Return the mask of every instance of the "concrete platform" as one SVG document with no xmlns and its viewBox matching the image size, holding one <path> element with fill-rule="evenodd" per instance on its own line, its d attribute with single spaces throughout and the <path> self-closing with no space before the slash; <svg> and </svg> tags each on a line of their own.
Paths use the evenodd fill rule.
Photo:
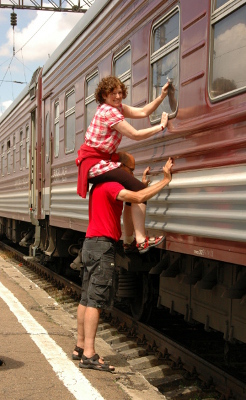
<svg viewBox="0 0 246 400">
<path fill-rule="evenodd" d="M 1 399 L 10 400 L 20 400 L 24 399 L 37 400 L 45 399 L 50 400 L 71 400 L 75 399 L 84 400 L 130 400 L 147 399 L 158 400 L 166 398 L 148 383 L 138 371 L 134 371 L 126 359 L 116 352 L 100 336 L 96 340 L 96 348 L 98 353 L 115 366 L 116 370 L 113 374 L 106 372 L 79 369 L 77 361 L 72 361 L 71 355 L 76 343 L 76 318 L 67 312 L 52 298 L 43 290 L 21 273 L 21 266 L 15 261 L 7 259 L 1 250 L 0 255 L 0 308 L 1 312 L 0 333 L 0 359 L 4 362 L 0 367 L 0 389 Z"/>
</svg>

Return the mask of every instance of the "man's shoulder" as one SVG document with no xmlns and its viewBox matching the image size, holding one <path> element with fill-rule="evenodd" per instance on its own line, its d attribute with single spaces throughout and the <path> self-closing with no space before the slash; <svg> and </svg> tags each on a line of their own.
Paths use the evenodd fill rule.
<svg viewBox="0 0 246 400">
<path fill-rule="evenodd" d="M 124 189 L 124 186 L 118 182 L 112 181 L 113 182 L 109 181 L 111 182 L 106 182 L 95 185 L 95 187 L 100 187 L 101 189 L 106 191 L 107 190 L 111 190 L 115 188 L 116 189 Z"/>
<path fill-rule="evenodd" d="M 93 186 L 91 190 L 91 193 L 95 192 L 104 194 L 109 193 L 107 194 L 112 194 L 113 196 L 117 195 L 120 191 L 124 189 L 124 186 L 121 184 L 117 182 L 103 182 L 105 183 L 100 183 L 96 185 Z"/>
</svg>

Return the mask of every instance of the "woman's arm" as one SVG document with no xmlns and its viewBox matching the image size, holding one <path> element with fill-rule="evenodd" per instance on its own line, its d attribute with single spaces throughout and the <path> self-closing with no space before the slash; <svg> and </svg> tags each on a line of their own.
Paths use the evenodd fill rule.
<svg viewBox="0 0 246 400">
<path fill-rule="evenodd" d="M 164 130 L 167 125 L 168 119 L 168 114 L 166 113 L 162 113 L 161 122 L 160 124 L 150 127 L 145 129 L 137 130 L 125 120 L 122 121 L 114 125 L 114 129 L 121 133 L 124 136 L 128 137 L 133 140 L 139 141 L 151 137 L 155 134 Z"/>
<path fill-rule="evenodd" d="M 168 90 L 169 82 L 167 82 L 162 88 L 161 94 L 155 99 L 151 102 L 144 106 L 144 107 L 140 108 L 129 106 L 125 104 L 122 104 L 123 108 L 123 113 L 125 118 L 136 118 L 134 119 L 148 117 L 149 115 L 155 111 L 162 102 L 167 95 L 168 94 Z"/>
</svg>

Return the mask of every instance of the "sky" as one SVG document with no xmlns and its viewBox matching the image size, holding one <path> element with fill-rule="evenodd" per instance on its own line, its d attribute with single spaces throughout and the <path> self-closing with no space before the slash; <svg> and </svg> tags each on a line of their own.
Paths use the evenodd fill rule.
<svg viewBox="0 0 246 400">
<path fill-rule="evenodd" d="M 17 26 L 13 28 L 10 23 L 10 16 L 13 9 L 0 8 L 0 117 L 13 101 L 31 80 L 33 74 L 38 67 L 42 67 L 57 47 L 76 24 L 81 17 L 85 14 L 69 12 L 65 13 L 50 11 L 23 10 L 15 9 L 14 11 L 17 15 Z M 22 82 L 17 84 L 13 81 Z"/>
</svg>

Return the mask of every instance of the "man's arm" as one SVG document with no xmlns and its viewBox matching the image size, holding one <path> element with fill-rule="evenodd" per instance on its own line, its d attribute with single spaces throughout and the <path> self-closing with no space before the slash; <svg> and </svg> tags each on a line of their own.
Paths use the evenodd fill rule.
<svg viewBox="0 0 246 400">
<path fill-rule="evenodd" d="M 163 168 L 164 176 L 162 180 L 137 192 L 129 191 L 131 190 L 122 189 L 119 193 L 116 200 L 120 200 L 126 202 L 137 203 L 141 203 L 145 202 L 154 196 L 160 191 L 170 182 L 172 178 L 171 173 L 171 169 L 173 165 L 173 161 L 170 157 L 167 162 Z"/>
</svg>

